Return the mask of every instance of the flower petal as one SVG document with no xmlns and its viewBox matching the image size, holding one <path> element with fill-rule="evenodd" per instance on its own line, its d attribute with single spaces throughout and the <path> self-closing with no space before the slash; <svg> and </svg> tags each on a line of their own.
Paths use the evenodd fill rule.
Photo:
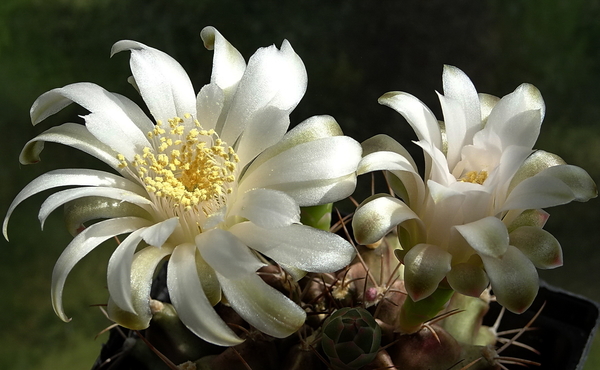
<svg viewBox="0 0 600 370">
<path fill-rule="evenodd" d="M 152 315 L 150 307 L 150 294 L 154 273 L 159 263 L 174 250 L 172 246 L 164 246 L 160 248 L 149 246 L 136 253 L 133 257 L 133 261 L 130 266 L 131 276 L 123 276 L 125 280 L 120 283 L 127 282 L 130 287 L 131 296 L 130 301 L 135 313 L 126 311 L 117 305 L 111 296 L 108 303 L 107 311 L 111 319 L 120 325 L 133 330 L 142 330 L 148 328 Z"/>
<path fill-rule="evenodd" d="M 196 272 L 195 256 L 196 246 L 192 244 L 182 244 L 175 248 L 169 262 L 168 269 L 167 284 L 172 302 L 182 322 L 194 333 L 208 342 L 223 346 L 230 346 L 238 344 L 243 341 L 229 328 L 213 308 L 203 291 L 200 281 Z"/>
<path fill-rule="evenodd" d="M 517 248 L 513 246 L 509 246 L 506 252 L 501 258 L 497 258 L 481 255 L 482 260 L 487 274 L 491 282 L 493 292 L 499 303 L 510 311 L 516 313 L 521 313 L 527 310 L 537 295 L 539 284 L 539 278 L 535 267 L 531 261 Z"/>
<path fill-rule="evenodd" d="M 474 265 L 470 263 L 460 263 L 453 266 L 451 270 L 446 276 L 448 283 L 456 292 L 473 297 L 479 297 L 482 292 L 489 286 L 489 279 L 484 270 L 479 266 Z"/>
<path fill-rule="evenodd" d="M 220 229 L 211 229 L 196 236 L 196 244 L 202 257 L 216 272 L 233 279 L 236 279 L 253 272 L 266 265 L 258 259 L 246 245 L 231 232 Z"/>
<path fill-rule="evenodd" d="M 212 69 L 211 82 L 215 84 L 224 90 L 236 86 L 242 77 L 246 68 L 246 64 L 244 58 L 233 45 L 231 45 L 213 26 L 208 26 L 203 28 L 200 34 L 205 46 L 209 50 L 214 50 L 213 65 Z"/>
<path fill-rule="evenodd" d="M 532 226 L 523 226 L 516 229 L 510 233 L 510 244 L 515 246 L 529 258 L 537 268 L 544 269 L 552 269 L 563 265 L 563 256 L 561 246 L 554 236 L 540 227 Z"/>
<path fill-rule="evenodd" d="M 33 104 L 30 111 L 32 122 L 36 124 L 61 110 L 73 101 L 92 113 L 84 117 L 89 132 L 102 142 L 131 160 L 138 149 L 139 153 L 145 147 L 150 145 L 142 129 L 151 126 L 147 117 L 141 122 L 132 120 L 141 117 L 136 111 L 133 118 L 129 116 L 133 103 L 123 104 L 124 97 L 109 92 L 97 85 L 89 83 L 75 83 L 64 87 L 51 90 L 41 95 Z"/>
<path fill-rule="evenodd" d="M 241 198 L 234 203 L 229 211 L 229 215 L 234 215 L 242 217 L 251 221 L 258 226 L 265 228 L 276 228 L 300 222 L 300 209 L 295 200 L 284 192 L 268 189 L 264 189 L 257 188 L 248 191 L 241 196 Z"/>
<path fill-rule="evenodd" d="M 80 169 L 60 169 L 45 173 L 32 181 L 19 192 L 9 207 L 4 220 L 3 227 L 3 234 L 8 241 L 7 233 L 7 229 L 9 218 L 16 207 L 24 200 L 42 191 L 62 186 L 100 186 L 113 187 L 131 191 L 140 194 L 145 194 L 144 189 L 131 181 L 116 175 L 106 172 L 94 170 Z"/>
<path fill-rule="evenodd" d="M 501 257 L 507 250 L 509 243 L 509 235 L 505 225 L 501 220 L 492 216 L 484 218 L 467 224 L 454 226 L 455 228 L 464 238 L 471 247 L 476 250 L 478 254 L 497 258 Z"/>
<path fill-rule="evenodd" d="M 525 111 L 539 111 L 540 115 L 540 121 L 530 128 L 539 133 L 539 126 L 545 115 L 545 105 L 540 92 L 536 87 L 530 84 L 522 84 L 511 93 L 505 96 L 496 103 L 488 118 L 486 127 L 496 132 L 501 136 L 504 130 L 504 126 L 509 119 Z"/>
<path fill-rule="evenodd" d="M 411 126 L 415 132 L 419 140 L 423 140 L 430 143 L 440 150 L 442 149 L 442 141 L 441 134 L 438 122 L 435 116 L 427 106 L 415 97 L 407 93 L 401 92 L 389 92 L 379 97 L 378 102 L 395 110 L 403 116 Z"/>
<path fill-rule="evenodd" d="M 462 142 L 464 144 L 472 143 L 473 135 L 482 128 L 481 121 L 480 101 L 475 87 L 467 75 L 461 70 L 453 66 L 445 65 L 442 74 L 444 96 L 460 103 L 461 109 L 464 113 L 465 122 L 464 131 L 459 135 L 463 138 Z M 446 125 L 447 134 L 449 122 L 444 114 Z"/>
<path fill-rule="evenodd" d="M 268 160 L 300 144 L 330 137 L 344 135 L 338 123 L 333 117 L 325 115 L 320 115 L 311 117 L 305 120 L 286 133 L 281 140 L 272 146 L 266 149 L 256 158 L 252 162 L 245 173 L 251 173 L 254 169 L 259 167 Z M 241 158 L 242 161 L 248 161 L 250 160 Z"/>
<path fill-rule="evenodd" d="M 240 181 L 238 190 L 243 192 L 253 188 L 268 188 L 283 191 L 294 197 L 300 206 L 309 206 L 337 201 L 351 194 L 354 189 L 355 173 L 358 164 L 361 158 L 362 149 L 356 141 L 346 136 L 334 136 L 301 143 L 265 161 L 251 171 L 247 171 Z M 349 186 L 344 186 L 343 182 L 347 177 L 351 180 Z"/>
<path fill-rule="evenodd" d="M 138 42 L 127 40 L 121 40 L 114 44 L 111 50 L 111 56 L 119 52 L 127 50 L 131 51 L 130 65 L 132 73 L 141 95 L 155 119 L 166 123 L 169 119 L 177 117 L 183 118 L 187 114 L 196 115 L 196 95 L 188 75 L 178 62 L 165 53 Z"/>
<path fill-rule="evenodd" d="M 414 219 L 418 220 L 418 216 L 404 203 L 400 199 L 382 196 L 371 200 L 367 199 L 356 211 L 352 221 L 354 236 L 358 243 L 365 245 L 375 243 L 386 235 L 394 228 L 398 225 L 407 220 Z"/>
<path fill-rule="evenodd" d="M 451 269 L 451 262 L 452 256 L 447 252 L 435 245 L 427 244 L 418 244 L 409 250 L 404 257 L 404 263 L 405 267 L 404 272 L 406 290 L 412 300 L 416 302 L 429 296 L 437 289 L 438 285 Z"/>
<path fill-rule="evenodd" d="M 40 221 L 42 229 L 47 218 L 50 214 L 52 212 L 60 206 L 73 200 L 85 197 L 103 197 L 113 199 L 138 205 L 147 206 L 153 204 L 149 199 L 138 194 L 124 189 L 103 187 L 82 187 L 80 188 L 76 188 L 64 190 L 50 195 L 41 205 L 38 217 Z"/>
<path fill-rule="evenodd" d="M 28 164 L 37 163 L 40 159 L 39 155 L 43 149 L 45 142 L 54 142 L 73 147 L 91 155 L 103 161 L 117 171 L 121 171 L 117 157 L 117 153 L 108 146 L 101 142 L 92 135 L 84 125 L 73 123 L 66 123 L 62 125 L 50 128 L 26 143 L 20 154 L 19 158 L 20 164 Z"/>
<path fill-rule="evenodd" d="M 534 176 L 521 181 L 511 192 L 508 196 L 502 210 L 518 209 L 531 209 L 544 208 L 558 205 L 568 203 L 574 200 L 579 201 L 585 201 L 597 196 L 597 189 L 594 182 L 586 171 L 576 166 L 568 165 L 559 165 L 546 168 L 541 172 Z"/>
<path fill-rule="evenodd" d="M 331 272 L 336 271 L 350 264 L 355 255 L 354 249 L 346 240 L 335 234 L 303 225 L 294 224 L 276 229 L 263 229 L 249 222 L 245 222 L 234 225 L 229 231 L 245 244 L 284 265 L 311 272 Z"/>
<path fill-rule="evenodd" d="M 208 84 L 201 89 L 197 96 L 197 118 L 203 129 L 209 130 L 211 129 L 215 129 L 223 111 L 225 111 L 225 98 L 223 90 L 215 84 Z"/>
<path fill-rule="evenodd" d="M 132 264 L 134 253 L 139 243 L 143 239 L 151 246 L 158 247 L 162 247 L 178 223 L 178 218 L 172 218 L 165 221 L 158 223 L 146 228 L 139 229 L 133 232 L 120 244 L 112 255 L 109 261 L 107 275 L 108 287 L 110 295 L 116 305 L 126 311 L 135 314 L 136 312 L 132 302 L 131 276 Z"/>
<path fill-rule="evenodd" d="M 292 334 L 302 326 L 307 315 L 302 308 L 278 291 L 264 282 L 261 278 L 254 273 L 250 273 L 237 279 L 231 279 L 219 274 L 219 280 L 224 293 L 232 308 L 245 320 L 260 331 L 277 338 L 283 338 Z"/>
<path fill-rule="evenodd" d="M 105 241 L 117 235 L 130 232 L 149 225 L 150 221 L 141 218 L 133 217 L 122 217 L 124 218 L 110 219 L 94 224 L 87 228 L 74 238 L 65 249 L 55 264 L 52 276 L 51 293 L 53 308 L 57 315 L 64 321 L 70 320 L 64 313 L 62 305 L 62 295 L 63 289 L 67 276 L 75 265 L 78 262 L 91 251 Z"/>
<path fill-rule="evenodd" d="M 407 204 L 412 205 L 417 209 L 423 203 L 425 195 L 425 190 L 423 181 L 416 168 L 411 165 L 410 161 L 403 156 L 397 153 L 388 151 L 380 151 L 365 155 L 358 165 L 357 175 L 376 171 L 385 170 L 389 171 L 398 178 L 403 187 L 396 187 L 396 190 L 402 191 L 397 196 L 404 200 Z"/>
<path fill-rule="evenodd" d="M 258 49 L 250 59 L 238 86 L 225 122 L 222 128 L 216 127 L 222 139 L 229 143 L 235 143 L 244 131 L 252 132 L 256 125 L 266 124 L 257 120 L 253 120 L 253 116 L 259 111 L 266 107 L 272 107 L 288 113 L 295 108 L 306 91 L 307 81 L 307 74 L 301 58 L 296 54 L 287 40 L 283 41 L 280 51 L 274 46 Z M 278 127 L 272 126 L 274 135 L 268 135 L 262 139 L 270 146 L 278 141 L 285 131 Z M 277 126 L 290 124 L 284 120 L 276 122 Z M 247 143 L 251 146 L 255 143 Z"/>
<path fill-rule="evenodd" d="M 117 306 L 126 311 L 131 313 L 136 314 L 136 310 L 133 306 L 131 296 L 131 269 L 135 250 L 142 239 L 141 234 L 147 228 L 141 228 L 134 231 L 122 241 L 112 254 L 108 264 L 107 273 L 107 286 L 111 298 Z"/>
<path fill-rule="evenodd" d="M 156 247 L 162 247 L 166 241 L 171 235 L 174 231 L 177 226 L 179 226 L 179 221 L 178 217 L 174 217 L 158 223 L 152 226 L 147 228 L 141 235 L 143 239 L 148 245 Z"/>
<path fill-rule="evenodd" d="M 536 150 L 525 159 L 512 178 L 508 190 L 511 191 L 514 187 L 527 178 L 533 177 L 547 168 L 567 164 L 564 160 L 557 155 L 541 150 Z"/>
</svg>

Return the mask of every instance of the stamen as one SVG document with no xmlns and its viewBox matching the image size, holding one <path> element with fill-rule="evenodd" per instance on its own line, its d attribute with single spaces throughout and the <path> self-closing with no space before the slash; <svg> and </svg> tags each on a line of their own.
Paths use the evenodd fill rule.
<svg viewBox="0 0 600 370">
<path fill-rule="evenodd" d="M 476 171 L 471 171 L 467 173 L 458 180 L 458 181 L 463 182 L 467 182 L 474 183 L 482 185 L 485 181 L 487 179 L 488 175 L 487 171 L 483 170 L 478 172 Z"/>
<path fill-rule="evenodd" d="M 239 158 L 232 147 L 220 139 L 213 129 L 207 130 L 203 129 L 198 121 L 194 120 L 194 128 L 185 133 L 184 119 L 177 117 L 168 120 L 169 128 L 168 134 L 159 120 L 154 129 L 146 135 L 155 143 L 154 148 L 148 147 L 143 149 L 142 155 L 136 155 L 130 164 L 121 153 L 117 155 L 121 168 L 130 165 L 137 170 L 137 175 L 144 184 L 148 192 L 166 200 L 175 208 L 182 207 L 185 212 L 193 208 L 203 212 L 207 216 L 218 209 L 226 200 L 227 195 L 233 192 L 233 184 L 236 180 L 236 171 Z M 186 114 L 185 119 L 190 120 L 192 115 Z"/>
</svg>

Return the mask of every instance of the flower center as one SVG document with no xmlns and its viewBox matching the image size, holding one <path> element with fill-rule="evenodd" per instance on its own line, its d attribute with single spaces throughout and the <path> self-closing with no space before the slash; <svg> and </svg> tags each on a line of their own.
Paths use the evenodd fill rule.
<svg viewBox="0 0 600 370">
<path fill-rule="evenodd" d="M 458 181 L 463 182 L 467 182 L 474 183 L 482 185 L 488 177 L 488 172 L 484 170 L 478 172 L 476 171 L 472 171 L 468 172 L 459 179 Z"/>
<path fill-rule="evenodd" d="M 218 210 L 226 201 L 227 195 L 232 193 L 235 180 L 236 169 L 239 158 L 232 147 L 220 139 L 214 130 L 204 130 L 198 121 L 194 121 L 195 127 L 185 133 L 184 119 L 176 117 L 169 120 L 168 132 L 164 127 L 162 122 L 158 121 L 154 129 L 146 135 L 154 142 L 153 148 L 145 147 L 142 154 L 136 154 L 131 164 L 137 171 L 137 175 L 144 185 L 149 193 L 166 200 L 171 206 L 182 207 L 185 212 L 193 208 L 203 212 L 207 216 Z M 120 154 L 118 158 L 124 168 L 128 165 L 124 157 Z M 185 119 L 191 119 L 191 115 L 186 115 Z"/>
</svg>

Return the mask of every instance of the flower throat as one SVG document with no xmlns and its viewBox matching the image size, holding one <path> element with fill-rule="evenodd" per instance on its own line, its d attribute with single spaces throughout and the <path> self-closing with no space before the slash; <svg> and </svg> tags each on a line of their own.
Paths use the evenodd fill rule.
<svg viewBox="0 0 600 370">
<path fill-rule="evenodd" d="M 239 159 L 233 148 L 219 138 L 213 129 L 204 130 L 198 121 L 194 120 L 194 127 L 185 133 L 184 119 L 176 117 L 168 120 L 168 134 L 161 121 L 157 121 L 154 129 L 146 135 L 154 142 L 154 148 L 145 147 L 142 154 L 136 154 L 131 164 L 137 171 L 136 175 L 143 183 L 149 193 L 161 198 L 165 198 L 174 206 L 182 207 L 186 211 L 199 206 L 207 216 L 218 208 L 220 204 L 225 202 L 227 194 L 232 193 L 232 185 L 235 181 L 235 173 Z M 127 168 L 128 164 L 123 155 L 119 154 L 120 166 Z M 185 119 L 191 119 L 191 115 L 184 115 Z"/>
</svg>

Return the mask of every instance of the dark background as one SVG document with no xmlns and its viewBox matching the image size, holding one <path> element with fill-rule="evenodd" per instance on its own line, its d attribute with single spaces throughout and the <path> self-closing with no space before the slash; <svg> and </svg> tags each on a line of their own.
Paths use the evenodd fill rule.
<svg viewBox="0 0 600 370">
<path fill-rule="evenodd" d="M 70 148 L 48 144 L 39 165 L 23 167 L 17 161 L 22 145 L 52 124 L 79 120 L 76 116 L 86 112 L 74 106 L 34 128 L 30 123 L 28 113 L 32 102 L 45 91 L 74 82 L 89 81 L 142 102 L 126 80 L 130 73 L 127 52 L 109 59 L 110 45 L 121 39 L 133 39 L 165 51 L 178 60 L 188 72 L 197 90 L 209 80 L 213 53 L 205 49 L 198 34 L 205 25 L 213 25 L 247 58 L 258 48 L 288 39 L 307 67 L 310 84 L 305 97 L 292 115 L 293 124 L 316 114 L 333 114 L 347 134 L 361 141 L 377 133 L 389 133 L 420 158 L 420 151 L 409 142 L 416 137 L 399 114 L 377 104 L 377 97 L 390 90 L 404 90 L 420 98 L 442 119 L 435 91 L 440 91 L 443 64 L 456 65 L 469 75 L 479 91 L 503 96 L 525 81 L 540 88 L 548 109 L 537 147 L 560 155 L 569 163 L 584 167 L 597 182 L 600 178 L 600 93 L 600 0 L 450 1 L 446 0 L 376 1 L 332 0 L 281 1 L 185 0 L 3 0 L 0 6 L 0 123 L 2 130 L 0 185 L 0 210 L 3 214 L 20 188 L 40 174 L 59 167 L 102 167 L 96 160 Z M 50 278 L 53 264 L 70 239 L 63 226 L 60 211 L 49 219 L 42 233 L 35 215 L 46 193 L 24 203 L 14 213 L 10 226 L 11 243 L 0 240 L 0 276 L 4 300 L 0 317 L 0 368 L 23 369 L 85 369 L 91 366 L 106 335 L 94 340 L 94 335 L 110 323 L 94 305 L 106 302 L 105 276 L 107 260 L 114 246 L 107 244 L 84 259 L 69 276 L 64 296 L 66 313 L 75 319 L 69 324 L 62 323 L 53 313 L 50 302 Z M 584 204 L 576 203 L 548 210 L 552 215 L 546 227 L 562 243 L 566 266 L 552 271 L 542 271 L 541 276 L 553 284 L 600 301 L 600 268 L 598 199 Z M 600 350 L 595 350 L 586 368 L 600 367 Z M 368 177 L 360 181 L 367 187 Z"/>
</svg>

